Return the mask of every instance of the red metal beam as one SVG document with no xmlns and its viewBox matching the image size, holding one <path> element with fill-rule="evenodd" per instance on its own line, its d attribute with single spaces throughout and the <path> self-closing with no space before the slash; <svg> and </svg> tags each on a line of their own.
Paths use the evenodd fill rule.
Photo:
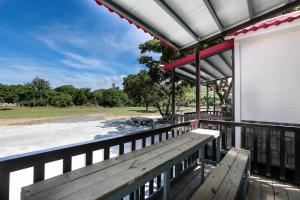
<svg viewBox="0 0 300 200">
<path fill-rule="evenodd" d="M 227 50 L 233 48 L 234 44 L 234 40 L 230 40 L 213 46 L 203 50 L 199 53 L 201 59 L 203 59 L 207 57 L 215 55 L 219 53 Z M 195 53 L 194 53 L 181 58 L 176 60 L 170 63 L 166 64 L 163 68 L 164 71 L 170 71 L 175 68 L 181 67 L 183 65 L 193 62 L 195 62 Z"/>
</svg>

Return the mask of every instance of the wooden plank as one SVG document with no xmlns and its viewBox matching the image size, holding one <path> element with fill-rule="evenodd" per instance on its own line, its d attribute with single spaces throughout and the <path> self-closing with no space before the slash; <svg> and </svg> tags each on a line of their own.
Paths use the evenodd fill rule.
<svg viewBox="0 0 300 200">
<path fill-rule="evenodd" d="M 182 181 L 182 186 L 184 183 L 184 187 L 180 188 L 177 189 L 178 193 L 175 195 L 171 195 L 171 199 L 176 200 L 188 200 L 197 188 L 199 188 L 201 182 L 201 178 L 200 174 L 201 168 L 202 167 L 198 166 L 192 175 L 192 179 L 191 181 L 187 180 L 186 181 Z M 206 179 L 209 175 L 213 170 L 214 166 L 208 165 L 206 165 L 205 168 L 205 172 L 204 174 Z M 173 187 L 172 190 L 173 192 Z"/>
<path fill-rule="evenodd" d="M 198 128 L 193 130 L 192 129 L 191 133 L 202 134 L 206 135 L 210 135 L 214 137 L 215 138 L 221 137 L 220 136 L 220 131 L 216 130 L 213 130 L 207 129 Z"/>
<path fill-rule="evenodd" d="M 285 187 L 285 183 L 281 181 L 278 181 L 273 179 L 272 183 L 274 194 L 274 200 L 286 200 L 288 199 L 288 195 Z"/>
<path fill-rule="evenodd" d="M 33 195 L 33 194 L 41 192 L 60 185 L 65 184 L 74 180 L 87 176 L 96 172 L 102 170 L 106 169 L 139 156 L 149 152 L 167 145 L 171 142 L 167 141 L 164 141 L 153 145 L 149 146 L 142 149 L 131 152 L 111 159 L 105 160 L 105 161 L 81 168 L 68 173 L 63 174 L 59 176 L 51 178 L 41 182 L 36 183 L 36 184 L 25 187 L 22 188 L 22 192 L 23 191 L 29 196 Z M 185 141 L 190 141 L 188 135 L 184 135 L 186 136 L 183 136 L 172 139 L 173 144 L 181 144 L 187 142 Z"/>
<path fill-rule="evenodd" d="M 244 174 L 247 164 L 247 162 L 249 158 L 250 152 L 246 150 L 240 150 L 236 158 L 228 172 L 220 187 L 217 192 L 214 199 L 216 200 L 231 199 L 236 199 L 239 192 L 239 190 Z"/>
<path fill-rule="evenodd" d="M 133 159 L 133 161 L 138 161 L 131 163 L 131 164 L 126 171 L 122 171 L 119 173 L 110 174 L 109 178 L 106 178 L 94 183 L 95 184 L 90 184 L 90 179 L 85 181 L 89 182 L 89 187 L 83 187 L 75 192 L 71 192 L 65 193 L 65 189 L 61 186 L 61 191 L 64 192 L 64 198 L 60 198 L 65 200 L 98 199 L 104 199 L 116 194 L 120 189 L 124 187 L 134 183 L 148 175 L 153 171 L 157 169 L 157 173 L 160 173 L 160 170 L 164 170 L 177 162 L 179 154 L 181 157 L 186 156 L 185 154 L 190 152 L 194 148 L 206 143 L 210 141 L 213 137 L 208 136 L 189 134 L 192 140 L 186 143 L 173 148 L 168 151 L 158 155 L 153 158 L 149 158 L 149 154 L 153 152 L 146 153 L 144 158 L 148 160 L 140 163 L 139 159 Z M 57 199 L 56 194 L 52 194 L 51 196 L 44 196 L 43 198 L 52 200 Z M 106 173 L 101 173 L 102 177 L 104 177 Z M 159 152 L 159 149 L 153 151 Z M 83 181 L 80 183 L 82 184 L 85 182 Z M 72 187 L 74 185 L 68 184 Z"/>
<path fill-rule="evenodd" d="M 124 182 L 126 178 L 119 180 L 121 176 L 130 174 L 126 171 L 136 171 L 138 165 L 150 162 L 150 166 L 155 165 L 163 161 L 159 159 L 156 163 L 152 163 L 152 159 L 159 157 L 160 155 L 164 155 L 171 156 L 168 154 L 174 155 L 174 148 L 175 149 L 181 147 L 180 152 L 184 149 L 189 148 L 193 145 L 197 144 L 201 138 L 207 139 L 211 136 L 201 136 L 189 134 L 188 136 L 175 138 L 165 142 L 167 144 L 160 147 L 144 153 L 138 156 L 135 155 L 131 160 L 128 160 L 121 163 L 108 167 L 104 169 L 80 178 L 70 182 L 70 183 L 60 185 L 51 189 L 35 195 L 30 199 L 59 199 L 80 190 L 89 187 L 93 188 L 95 182 L 96 184 L 96 188 L 102 192 L 110 191 L 111 190 L 118 185 L 122 183 L 126 185 Z M 103 186 L 107 186 L 110 180 L 117 181 L 111 184 L 105 189 L 99 189 Z M 149 146 L 149 148 L 156 146 L 157 145 L 152 145 L 154 146 Z M 131 175 L 131 178 L 135 178 L 135 176 Z M 147 166 L 144 167 L 146 170 Z M 141 173 L 141 171 L 138 172 Z"/>
<path fill-rule="evenodd" d="M 249 183 L 249 185 L 247 195 L 247 200 L 259 200 L 260 198 L 260 177 L 258 176 L 251 176 Z"/>
<path fill-rule="evenodd" d="M 191 200 L 195 200 L 204 199 L 206 200 L 213 199 L 224 178 L 229 170 L 232 164 L 236 158 L 239 152 L 239 150 L 235 149 L 231 149 L 223 159 L 220 163 L 219 165 L 211 174 L 206 180 L 204 184 L 192 195 Z"/>
<path fill-rule="evenodd" d="M 286 192 L 287 190 L 288 198 L 290 200 L 299 200 L 300 196 L 300 188 L 298 186 L 291 184 L 287 184 L 286 182 L 285 186 Z"/>
<path fill-rule="evenodd" d="M 274 200 L 274 193 L 272 185 L 272 179 L 266 177 L 262 177 L 264 178 L 261 178 L 260 184 L 261 192 L 261 200 Z"/>
</svg>

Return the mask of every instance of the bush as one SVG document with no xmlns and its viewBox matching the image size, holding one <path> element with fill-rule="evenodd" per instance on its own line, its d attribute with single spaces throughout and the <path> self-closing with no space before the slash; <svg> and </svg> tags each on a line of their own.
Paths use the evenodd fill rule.
<svg viewBox="0 0 300 200">
<path fill-rule="evenodd" d="M 71 95 L 59 92 L 52 91 L 51 93 L 48 93 L 48 100 L 51 105 L 59 107 L 64 107 L 73 105 L 73 100 Z"/>
<path fill-rule="evenodd" d="M 127 104 L 128 102 L 128 98 L 126 94 L 125 94 L 123 90 L 119 90 L 118 88 L 110 88 L 112 89 L 108 89 L 103 92 L 103 95 L 101 104 L 104 106 L 113 107 L 119 107 Z"/>
<path fill-rule="evenodd" d="M 23 106 L 35 107 L 40 106 L 40 107 L 47 106 L 48 104 L 48 100 L 46 99 L 38 99 L 34 100 L 35 99 L 31 100 L 25 100 L 20 102 L 20 105 Z"/>
<path fill-rule="evenodd" d="M 48 105 L 48 100 L 43 98 L 41 99 L 37 99 L 35 103 L 35 106 L 38 106 L 43 107 Z"/>
</svg>

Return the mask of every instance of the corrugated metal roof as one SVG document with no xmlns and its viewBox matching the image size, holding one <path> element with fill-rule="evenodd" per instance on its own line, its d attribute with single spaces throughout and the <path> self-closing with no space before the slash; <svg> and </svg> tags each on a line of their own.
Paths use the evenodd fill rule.
<svg viewBox="0 0 300 200">
<path fill-rule="evenodd" d="M 231 39 L 238 35 L 245 34 L 252 31 L 256 31 L 260 29 L 265 29 L 271 26 L 278 26 L 284 23 L 292 22 L 295 20 L 300 18 L 300 11 L 295 11 L 297 12 L 294 12 L 279 16 L 265 20 L 255 24 L 248 27 L 235 32 L 225 37 L 227 39 Z"/>
<path fill-rule="evenodd" d="M 206 42 L 223 36 L 229 33 L 259 21 L 288 8 L 299 4 L 300 0 L 190 0 L 186 1 L 180 0 L 95 0 L 98 4 L 107 8 L 110 12 L 114 12 L 118 14 L 120 18 L 125 18 L 129 23 L 134 25 L 138 28 L 160 40 L 166 45 L 168 45 L 178 50 L 185 50 L 194 47 L 200 43 Z"/>
</svg>

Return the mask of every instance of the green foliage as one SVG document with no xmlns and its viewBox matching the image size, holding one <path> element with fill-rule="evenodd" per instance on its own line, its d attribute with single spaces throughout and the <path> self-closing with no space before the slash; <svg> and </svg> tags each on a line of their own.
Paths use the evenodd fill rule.
<svg viewBox="0 0 300 200">
<path fill-rule="evenodd" d="M 54 91 L 56 90 L 52 90 L 47 93 L 48 103 L 49 101 L 50 105 L 58 107 L 65 107 L 73 105 L 73 101 L 72 96 L 66 93 L 60 92 Z"/>
<path fill-rule="evenodd" d="M 49 81 L 46 80 L 38 77 L 37 77 L 33 79 L 32 82 L 33 85 L 36 91 L 38 92 L 40 99 L 42 99 L 45 92 L 50 89 L 50 85 Z"/>
<path fill-rule="evenodd" d="M 148 107 L 152 105 L 151 94 L 152 96 L 152 80 L 150 76 L 147 71 L 143 70 L 142 70 L 137 74 L 131 74 L 124 78 L 123 82 L 124 90 L 128 96 L 130 100 L 135 104 L 133 105 L 144 105 L 148 111 Z"/>
<path fill-rule="evenodd" d="M 164 73 L 160 68 L 160 65 L 163 65 L 181 56 L 176 54 L 173 49 L 165 46 L 161 44 L 158 40 L 153 39 L 147 41 L 144 43 L 139 45 L 139 47 L 141 54 L 139 58 L 139 63 L 145 65 L 148 70 L 141 70 L 138 74 L 134 75 L 130 75 L 125 78 L 123 83 L 125 91 L 133 102 L 145 105 L 147 104 L 155 106 L 161 114 L 163 118 L 167 119 L 171 113 L 171 93 L 172 95 L 170 75 L 168 73 Z M 186 87 L 190 83 L 181 80 L 177 82 L 176 91 L 181 91 L 181 87 Z M 183 95 L 185 92 L 178 92 L 178 96 Z"/>
<path fill-rule="evenodd" d="M 190 107 L 194 105 L 196 101 L 196 97 L 194 89 L 189 85 L 188 85 L 180 87 L 176 91 L 176 104 L 177 110 L 181 109 L 179 108 L 184 106 L 186 107 Z"/>
<path fill-rule="evenodd" d="M 74 96 L 77 89 L 72 85 L 63 85 L 61 86 L 60 86 L 54 89 L 56 91 L 71 95 L 72 96 Z"/>
<path fill-rule="evenodd" d="M 97 90 L 96 90 L 92 93 L 95 105 L 98 106 L 102 105 L 103 93 L 105 90 L 101 89 Z"/>
<path fill-rule="evenodd" d="M 116 106 L 127 105 L 129 101 L 127 95 L 121 90 L 116 87 L 110 89 L 109 88 L 104 99 L 104 93 L 107 89 L 102 89 L 96 90 L 92 92 L 90 88 L 76 88 L 71 85 L 63 85 L 53 89 L 50 88 L 50 82 L 46 80 L 36 77 L 32 82 L 21 85 L 10 85 L 0 84 L 0 103 L 18 103 L 22 106 L 34 107 L 39 106 L 46 106 L 65 107 L 75 105 L 79 106 L 86 105 L 109 106 Z"/>
<path fill-rule="evenodd" d="M 123 90 L 119 90 L 118 88 L 112 88 L 105 90 L 103 93 L 102 105 L 104 106 L 113 107 L 119 107 L 127 104 L 128 100 L 128 98 L 126 94 Z"/>
</svg>

